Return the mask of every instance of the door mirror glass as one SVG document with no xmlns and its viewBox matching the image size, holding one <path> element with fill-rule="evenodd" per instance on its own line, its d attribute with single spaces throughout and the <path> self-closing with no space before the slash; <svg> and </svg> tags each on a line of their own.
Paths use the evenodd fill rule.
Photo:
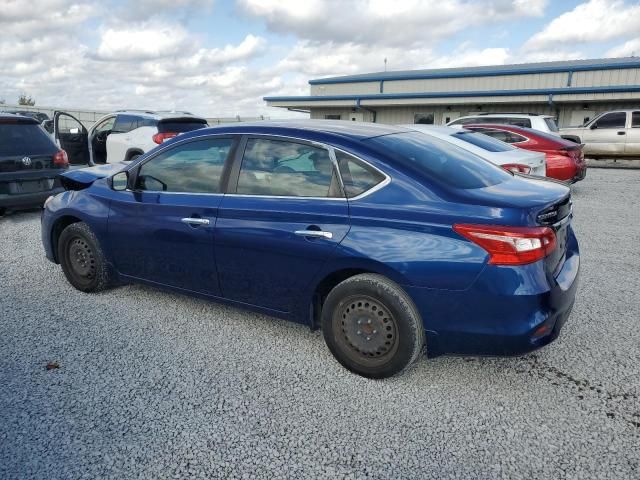
<svg viewBox="0 0 640 480">
<path fill-rule="evenodd" d="M 118 191 L 123 191 L 127 189 L 129 176 L 127 171 L 123 171 L 116 174 L 112 177 L 112 186 L 113 190 Z"/>
</svg>

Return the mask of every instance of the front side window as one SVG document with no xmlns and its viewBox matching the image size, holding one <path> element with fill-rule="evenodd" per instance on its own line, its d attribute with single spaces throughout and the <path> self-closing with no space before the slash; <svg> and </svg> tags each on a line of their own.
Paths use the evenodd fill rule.
<svg viewBox="0 0 640 480">
<path fill-rule="evenodd" d="M 347 198 L 353 198 L 371 189 L 385 180 L 385 176 L 381 173 L 370 166 L 360 161 L 354 157 L 346 153 L 337 150 L 335 153 Z"/>
<path fill-rule="evenodd" d="M 632 128 L 640 128 L 640 111 L 637 111 L 632 113 Z"/>
<path fill-rule="evenodd" d="M 559 130 L 556 122 L 555 119 L 549 117 L 545 117 L 544 120 L 547 126 L 551 132 L 558 132 Z"/>
<path fill-rule="evenodd" d="M 594 127 L 598 129 L 621 129 L 625 128 L 626 120 L 626 112 L 615 112 L 606 114 L 594 121 Z"/>
<path fill-rule="evenodd" d="M 142 165 L 137 176 L 137 189 L 147 191 L 191 193 L 220 193 L 222 173 L 233 142 L 232 138 L 219 138 L 195 141 L 177 146 L 158 155 Z"/>
<path fill-rule="evenodd" d="M 304 197 L 342 197 L 338 179 L 333 167 L 328 150 L 305 144 L 282 140 L 260 139 L 253 139 L 247 141 L 238 180 L 237 194 L 254 195 Z"/>
</svg>

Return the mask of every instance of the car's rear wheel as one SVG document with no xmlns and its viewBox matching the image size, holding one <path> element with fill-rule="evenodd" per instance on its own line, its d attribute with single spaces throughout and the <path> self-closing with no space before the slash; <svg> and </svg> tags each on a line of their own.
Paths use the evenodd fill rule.
<svg viewBox="0 0 640 480">
<path fill-rule="evenodd" d="M 396 284 L 383 276 L 372 274 L 362 274 L 351 277 L 334 287 L 327 297 L 322 309 L 322 327 L 325 340 L 331 352 L 342 365 L 357 374 L 371 378 L 386 378 L 402 372 L 415 362 L 424 350 L 424 330 L 420 316 L 408 295 Z"/>
<path fill-rule="evenodd" d="M 58 241 L 58 258 L 66 278 L 75 288 L 84 292 L 96 292 L 107 288 L 111 283 L 111 274 L 95 234 L 85 222 L 78 222 L 67 226 L 62 232 Z"/>
</svg>

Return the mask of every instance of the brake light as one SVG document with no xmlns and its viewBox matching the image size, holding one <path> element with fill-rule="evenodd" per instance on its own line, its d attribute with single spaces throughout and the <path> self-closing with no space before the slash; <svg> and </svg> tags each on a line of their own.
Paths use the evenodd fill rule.
<svg viewBox="0 0 640 480">
<path fill-rule="evenodd" d="M 152 138 L 155 143 L 157 144 L 161 144 L 166 140 L 176 137 L 179 134 L 176 132 L 162 132 L 164 133 L 159 133 L 155 134 Z"/>
<path fill-rule="evenodd" d="M 520 173 L 529 174 L 531 170 L 529 166 L 521 164 L 505 164 L 500 166 L 502 167 L 502 168 L 508 171 L 515 173 Z"/>
<path fill-rule="evenodd" d="M 53 163 L 55 166 L 62 167 L 68 167 L 69 163 L 67 154 L 65 150 L 59 150 L 53 157 Z"/>
<path fill-rule="evenodd" d="M 556 246 L 556 234 L 550 227 L 511 227 L 495 225 L 454 224 L 453 228 L 457 233 L 486 250 L 490 256 L 488 263 L 494 265 L 522 265 L 532 263 L 544 258 L 553 252 Z"/>
</svg>

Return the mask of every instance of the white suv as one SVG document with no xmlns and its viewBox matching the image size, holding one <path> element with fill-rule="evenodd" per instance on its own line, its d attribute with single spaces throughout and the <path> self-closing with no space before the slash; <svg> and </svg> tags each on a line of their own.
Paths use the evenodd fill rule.
<svg viewBox="0 0 640 480">
<path fill-rule="evenodd" d="M 116 112 L 103 116 L 89 130 L 76 118 L 69 113 L 56 111 L 53 120 L 53 136 L 58 145 L 67 152 L 70 164 L 87 164 L 91 165 L 132 160 L 178 134 L 208 126 L 206 119 L 193 116 L 187 112 L 137 111 L 132 110 Z"/>
<path fill-rule="evenodd" d="M 528 113 L 482 113 L 460 117 L 448 123 L 447 126 L 462 126 L 468 124 L 502 124 L 511 125 L 528 128 L 545 132 L 559 137 L 559 130 L 553 116 Z"/>
</svg>

